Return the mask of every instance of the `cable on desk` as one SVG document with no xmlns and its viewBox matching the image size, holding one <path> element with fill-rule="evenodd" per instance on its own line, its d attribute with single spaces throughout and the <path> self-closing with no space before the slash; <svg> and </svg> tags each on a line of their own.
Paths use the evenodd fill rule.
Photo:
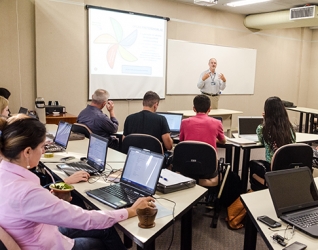
<svg viewBox="0 0 318 250">
<path fill-rule="evenodd" d="M 103 178 L 103 179 L 106 183 L 108 182 L 112 184 L 113 183 L 115 183 L 115 180 L 121 175 L 122 171 L 122 169 L 118 170 L 116 169 L 112 169 L 112 167 L 108 164 L 106 165 L 108 165 L 110 169 L 107 169 L 107 166 L 106 168 L 102 174 L 98 173 L 97 173 L 89 178 L 88 183 L 92 184 L 98 181 L 100 179 L 98 178 Z M 110 180 L 108 179 L 111 174 L 112 174 L 117 172 L 119 172 L 117 176 L 113 178 L 115 179 L 114 180 Z"/>
<path fill-rule="evenodd" d="M 172 237 L 169 245 L 168 250 L 171 248 L 174 238 L 175 221 L 175 210 L 176 202 L 173 201 L 166 198 L 158 198 L 152 197 L 156 200 L 157 200 L 161 199 L 166 200 L 174 204 L 172 212 L 173 219 L 172 230 Z"/>
</svg>

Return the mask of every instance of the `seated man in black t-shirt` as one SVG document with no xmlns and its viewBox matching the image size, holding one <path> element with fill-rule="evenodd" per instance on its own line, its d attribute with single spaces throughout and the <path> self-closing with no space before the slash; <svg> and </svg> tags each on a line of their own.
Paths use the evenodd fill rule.
<svg viewBox="0 0 318 250">
<path fill-rule="evenodd" d="M 129 115 L 126 119 L 124 125 L 123 138 L 128 135 L 134 133 L 139 133 L 151 135 L 157 138 L 163 145 L 164 151 L 171 150 L 173 145 L 173 142 L 170 136 L 170 130 L 166 119 L 164 116 L 158 115 L 155 113 L 157 109 L 159 104 L 160 98 L 156 92 L 149 91 L 144 94 L 143 100 L 143 110 L 134 114 Z"/>
</svg>

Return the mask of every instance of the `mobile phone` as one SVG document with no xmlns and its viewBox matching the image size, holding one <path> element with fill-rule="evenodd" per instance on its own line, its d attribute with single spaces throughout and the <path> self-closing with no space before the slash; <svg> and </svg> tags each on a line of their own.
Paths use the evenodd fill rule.
<svg viewBox="0 0 318 250">
<path fill-rule="evenodd" d="M 62 161 L 68 161 L 76 158 L 73 156 L 67 156 L 69 157 L 64 157 L 59 160 Z"/>
<path fill-rule="evenodd" d="M 272 228 L 276 228 L 281 226 L 281 223 L 278 222 L 272 219 L 265 215 L 261 216 L 258 216 L 257 219 L 267 225 Z"/>
<path fill-rule="evenodd" d="M 295 242 L 291 244 L 284 248 L 282 249 L 285 250 L 303 250 L 307 248 L 307 245 L 304 244 L 296 241 Z"/>
</svg>

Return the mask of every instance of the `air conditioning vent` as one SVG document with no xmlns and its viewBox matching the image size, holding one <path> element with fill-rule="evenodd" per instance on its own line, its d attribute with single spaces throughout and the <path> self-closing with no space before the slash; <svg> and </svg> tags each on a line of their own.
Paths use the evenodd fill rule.
<svg viewBox="0 0 318 250">
<path fill-rule="evenodd" d="M 194 0 L 194 4 L 197 4 L 203 6 L 212 6 L 217 4 L 218 2 L 218 0 Z"/>
<path fill-rule="evenodd" d="M 295 8 L 290 9 L 290 20 L 296 20 L 301 19 L 314 18 L 316 15 L 316 6 L 314 5 L 312 6 L 307 6 L 303 7 Z"/>
</svg>

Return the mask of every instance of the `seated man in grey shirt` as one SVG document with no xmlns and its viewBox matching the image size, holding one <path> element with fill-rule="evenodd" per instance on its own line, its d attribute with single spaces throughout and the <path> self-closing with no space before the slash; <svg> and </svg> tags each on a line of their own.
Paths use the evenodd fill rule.
<svg viewBox="0 0 318 250">
<path fill-rule="evenodd" d="M 118 129 L 118 121 L 115 117 L 114 107 L 114 103 L 108 99 L 110 94 L 105 90 L 101 89 L 97 89 L 92 96 L 92 101 L 85 109 L 81 111 L 77 118 L 77 122 L 85 125 L 95 134 L 105 137 L 109 140 L 109 147 L 114 149 L 118 149 L 118 140 L 114 137 L 111 136 L 111 134 L 116 133 Z M 105 114 L 104 114 L 102 110 L 105 106 L 109 112 L 109 117 Z"/>
</svg>

